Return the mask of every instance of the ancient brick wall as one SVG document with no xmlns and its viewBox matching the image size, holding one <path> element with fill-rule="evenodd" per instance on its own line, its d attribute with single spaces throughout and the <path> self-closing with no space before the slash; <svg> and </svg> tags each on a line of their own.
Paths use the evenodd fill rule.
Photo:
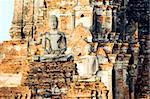
<svg viewBox="0 0 150 99">
<path fill-rule="evenodd" d="M 0 44 L 0 52 L 1 56 L 0 61 L 0 76 L 1 74 L 0 82 L 1 80 L 0 89 L 0 98 L 14 98 L 12 99 L 19 97 L 22 99 L 30 99 L 30 91 L 28 87 L 24 86 L 24 82 L 27 77 L 28 66 L 27 55 L 27 45 L 26 41 L 20 40 L 12 40 L 14 41 L 9 40 L 11 41 L 6 41 Z"/>
<path fill-rule="evenodd" d="M 76 97 L 91 97 L 99 97 L 103 99 L 107 98 L 110 99 L 114 98 L 115 99 L 148 98 L 149 86 L 148 87 L 149 82 L 148 78 L 149 70 L 148 66 L 149 62 L 149 45 L 149 37 L 146 35 L 149 33 L 148 28 L 148 12 L 148 3 L 142 1 L 136 0 L 130 0 L 128 3 L 127 0 L 106 0 L 83 0 L 14 0 L 14 16 L 12 21 L 12 25 L 10 29 L 10 33 L 12 40 L 4 42 L 0 44 L 0 75 L 9 74 L 9 78 L 11 76 L 22 74 L 22 77 L 19 84 L 15 84 L 19 87 L 11 88 L 13 87 L 4 86 L 0 88 L 0 97 L 14 97 L 29 98 L 30 96 L 33 98 L 47 97 L 67 99 L 70 98 L 75 98 L 71 96 L 72 93 Z M 56 62 L 36 62 L 32 60 L 34 55 L 42 55 L 43 53 L 42 47 L 41 43 L 42 37 L 45 33 L 49 31 L 49 15 L 57 15 L 59 23 L 58 26 L 58 30 L 65 33 L 67 38 L 67 43 L 68 53 L 72 52 L 75 60 L 74 61 Z M 94 81 L 90 82 L 83 82 L 73 81 L 73 76 L 78 76 L 77 74 L 75 75 L 76 68 L 75 67 L 75 62 L 79 60 L 80 55 L 84 55 L 84 48 L 86 44 L 85 40 L 91 40 L 90 44 L 95 47 L 92 54 L 99 58 L 99 71 L 97 74 L 99 78 L 98 82 Z M 52 87 L 56 82 L 57 92 L 62 88 L 63 91 L 68 88 L 70 90 L 68 92 L 56 94 L 52 94 Z M 8 75 L 4 75 L 6 79 Z M 98 89 L 95 87 L 100 86 Z"/>
</svg>

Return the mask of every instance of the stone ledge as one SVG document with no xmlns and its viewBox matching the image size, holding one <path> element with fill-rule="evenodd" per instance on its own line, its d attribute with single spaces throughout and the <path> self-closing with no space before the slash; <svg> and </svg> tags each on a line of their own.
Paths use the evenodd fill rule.
<svg viewBox="0 0 150 99">
<path fill-rule="evenodd" d="M 43 62 L 58 62 L 56 61 L 60 62 L 73 60 L 73 56 L 71 55 L 62 55 L 58 56 L 46 55 L 41 55 L 43 56 L 38 55 L 34 55 L 32 58 L 32 61 Z"/>
</svg>

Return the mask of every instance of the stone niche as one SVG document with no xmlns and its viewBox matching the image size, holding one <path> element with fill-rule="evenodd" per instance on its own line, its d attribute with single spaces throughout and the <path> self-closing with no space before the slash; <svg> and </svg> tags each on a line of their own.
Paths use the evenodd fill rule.
<svg viewBox="0 0 150 99">
<path fill-rule="evenodd" d="M 79 5 L 74 8 L 75 10 L 75 26 L 78 26 L 79 24 L 83 24 L 84 27 L 90 30 L 91 30 L 92 26 L 93 16 L 93 8 L 92 7 L 88 5 L 89 6 L 81 6 Z"/>
</svg>

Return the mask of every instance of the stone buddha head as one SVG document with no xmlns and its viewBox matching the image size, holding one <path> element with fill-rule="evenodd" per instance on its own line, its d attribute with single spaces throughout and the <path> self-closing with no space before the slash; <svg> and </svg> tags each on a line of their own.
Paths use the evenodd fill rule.
<svg viewBox="0 0 150 99">
<path fill-rule="evenodd" d="M 55 30 L 57 29 L 58 25 L 58 19 L 55 15 L 51 15 L 49 21 L 49 23 L 50 29 Z"/>
</svg>

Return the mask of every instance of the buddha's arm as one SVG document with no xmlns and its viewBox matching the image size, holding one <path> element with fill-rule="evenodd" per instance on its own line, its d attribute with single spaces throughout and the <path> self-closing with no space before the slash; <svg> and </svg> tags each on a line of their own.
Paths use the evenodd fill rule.
<svg viewBox="0 0 150 99">
<path fill-rule="evenodd" d="M 45 48 L 46 46 L 46 39 L 45 34 L 42 38 L 42 48 Z"/>
<path fill-rule="evenodd" d="M 95 62 L 95 71 L 94 73 L 95 75 L 98 70 L 99 66 L 98 61 L 98 57 L 96 55 L 95 59 L 94 64 Z"/>
<path fill-rule="evenodd" d="M 51 47 L 50 38 L 45 35 L 42 37 L 42 47 L 45 51 L 46 50 L 50 52 L 52 50 Z M 48 45 L 48 46 L 47 47 L 47 45 Z"/>
<path fill-rule="evenodd" d="M 62 34 L 62 38 L 60 42 L 60 44 L 61 52 L 64 53 L 67 49 L 66 38 L 64 34 Z"/>
</svg>

